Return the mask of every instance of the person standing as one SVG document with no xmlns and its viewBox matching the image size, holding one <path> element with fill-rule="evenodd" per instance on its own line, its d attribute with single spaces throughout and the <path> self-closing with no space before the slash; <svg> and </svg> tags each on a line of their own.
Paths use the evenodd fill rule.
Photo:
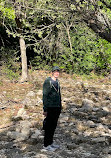
<svg viewBox="0 0 111 158">
<path fill-rule="evenodd" d="M 54 144 L 53 139 L 54 134 L 57 124 L 59 116 L 61 112 L 62 107 L 61 103 L 61 99 L 60 84 L 58 80 L 58 79 L 60 72 L 60 68 L 57 66 L 56 66 L 52 68 L 52 77 L 48 77 L 44 82 L 43 87 L 43 115 L 45 116 L 45 120 L 44 135 L 44 145 L 43 149 L 47 150 L 48 151 L 55 151 L 58 147 L 59 149 L 59 145 Z"/>
</svg>

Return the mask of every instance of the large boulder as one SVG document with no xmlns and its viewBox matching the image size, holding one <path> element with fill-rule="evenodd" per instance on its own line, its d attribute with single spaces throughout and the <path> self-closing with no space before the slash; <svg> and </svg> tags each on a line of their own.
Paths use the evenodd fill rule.
<svg viewBox="0 0 111 158">
<path fill-rule="evenodd" d="M 28 139 L 28 136 L 22 133 L 20 133 L 16 131 L 9 131 L 7 134 L 7 136 L 14 140 L 18 141 L 22 141 Z"/>
<path fill-rule="evenodd" d="M 19 141 L 27 140 L 29 137 L 31 133 L 31 129 L 32 123 L 28 121 L 21 121 L 20 123 L 16 125 L 16 127 L 15 131 L 11 131 L 6 134 L 11 138 L 16 140 Z"/>
<path fill-rule="evenodd" d="M 84 99 L 82 101 L 82 109 L 85 111 L 89 111 L 90 113 L 93 109 L 94 103 L 92 100 Z"/>
</svg>

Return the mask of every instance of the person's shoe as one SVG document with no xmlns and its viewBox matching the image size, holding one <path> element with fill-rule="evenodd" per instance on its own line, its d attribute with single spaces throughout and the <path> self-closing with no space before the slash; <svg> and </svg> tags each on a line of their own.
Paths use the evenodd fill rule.
<svg viewBox="0 0 111 158">
<path fill-rule="evenodd" d="M 42 147 L 44 148 L 40 151 L 44 152 L 51 151 L 53 152 L 57 149 L 53 147 L 50 145 L 49 145 L 46 147 Z"/>
<path fill-rule="evenodd" d="M 58 149 L 56 148 L 60 148 L 60 146 L 56 144 L 52 143 L 51 146 L 52 147 Z"/>
</svg>

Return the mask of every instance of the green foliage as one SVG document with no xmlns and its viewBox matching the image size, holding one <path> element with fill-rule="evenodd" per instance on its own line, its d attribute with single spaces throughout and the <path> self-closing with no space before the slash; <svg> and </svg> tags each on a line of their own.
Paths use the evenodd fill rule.
<svg viewBox="0 0 111 158">
<path fill-rule="evenodd" d="M 98 5 L 101 9 L 101 13 L 102 11 L 104 15 L 107 15 L 107 19 L 108 17 L 111 21 L 111 8 L 110 10 L 111 6 L 111 1 L 110 0 L 106 0 L 102 2 L 100 1 L 98 1 Z M 106 3 L 103 3 L 104 2 Z M 109 7 L 108 8 L 108 6 L 109 6 Z"/>
<path fill-rule="evenodd" d="M 94 66 L 94 61 L 93 54 L 92 50 L 94 46 L 94 42 L 92 38 L 94 38 L 92 33 L 89 31 L 87 31 L 87 27 L 84 25 L 81 27 L 80 25 L 76 25 L 75 28 L 72 29 L 72 31 L 70 31 L 72 46 L 72 53 L 70 50 L 69 45 L 69 41 L 64 39 L 67 39 L 67 35 L 65 33 L 63 37 L 62 44 L 63 49 L 60 51 L 62 51 L 60 55 L 59 63 L 63 64 L 62 65 L 61 67 L 69 72 L 82 73 L 88 73 L 93 70 Z M 76 28 L 76 32 L 75 30 Z"/>
<path fill-rule="evenodd" d="M 11 19 L 9 20 L 14 20 L 15 18 L 15 13 L 14 9 L 10 6 L 9 5 L 7 6 L 5 1 L 3 0 L 1 0 L 0 5 L 0 12 L 1 12 L 3 17 L 6 18 Z"/>
<path fill-rule="evenodd" d="M 12 70 L 6 67 L 5 67 L 2 72 L 5 73 L 8 78 L 8 79 L 13 80 L 17 79 L 15 80 L 17 80 L 19 76 L 19 75 L 16 71 L 16 73 Z"/>
<path fill-rule="evenodd" d="M 101 71 L 98 73 L 102 74 L 101 73 L 104 75 L 108 75 L 106 74 L 109 73 L 111 68 L 111 43 L 107 42 L 106 40 L 100 39 L 99 39 L 96 45 L 97 48 L 99 48 L 95 54 L 96 66 L 96 71 Z"/>
<path fill-rule="evenodd" d="M 54 36 L 54 35 L 50 37 L 50 40 L 44 42 L 39 46 L 38 44 L 38 48 L 34 49 L 34 52 L 36 49 L 36 54 L 31 63 L 36 69 L 40 69 L 42 68 L 49 69 L 50 66 L 59 65 L 61 69 L 62 69 L 69 73 L 85 74 L 89 74 L 93 71 L 99 74 L 107 75 L 107 73 L 109 73 L 111 66 L 111 43 L 107 42 L 107 41 L 97 37 L 94 32 L 92 32 L 85 24 L 81 24 L 79 25 L 75 25 L 70 31 L 71 40 L 72 44 L 72 53 L 70 49 L 68 38 L 66 32 L 62 32 L 61 38 Z M 57 30 L 59 35 L 59 30 Z M 43 47 L 40 46 L 42 45 Z"/>
<path fill-rule="evenodd" d="M 11 49 L 11 46 L 9 50 L 9 48 L 7 49 L 2 47 L 0 51 L 1 51 L 1 57 L 2 71 L 3 74 L 7 74 L 5 75 L 11 80 L 15 79 L 17 80 L 20 74 L 20 72 L 21 66 L 19 62 L 18 62 L 19 60 L 16 56 L 16 50 L 14 50 L 13 46 Z"/>
<path fill-rule="evenodd" d="M 111 43 L 96 36 L 96 34 L 88 28 L 86 24 L 81 21 L 81 14 L 78 14 L 77 9 L 78 8 L 85 12 L 93 12 L 97 9 L 100 9 L 102 13 L 111 19 L 111 12 L 110 7 L 107 7 L 103 2 L 99 1 L 95 1 L 95 5 L 93 5 L 93 1 L 84 1 L 76 0 L 75 3 L 70 3 L 66 0 L 67 1 L 37 0 L 39 1 L 31 0 L 26 1 L 20 0 L 17 1 L 21 8 L 24 7 L 20 11 L 16 5 L 16 7 L 10 3 L 10 1 L 5 2 L 5 0 L 1 0 L 0 5 L 1 18 L 5 23 L 7 27 L 6 31 L 8 36 L 11 30 L 14 38 L 18 36 L 17 32 L 17 28 L 15 24 L 15 16 L 19 17 L 20 24 L 22 25 L 21 34 L 24 38 L 26 43 L 27 49 L 30 45 L 31 55 L 27 58 L 30 60 L 29 62 L 34 69 L 45 69 L 49 70 L 51 66 L 58 65 L 60 66 L 60 68 L 69 73 L 89 74 L 93 71 L 99 74 L 107 75 L 110 71 L 111 67 Z M 17 77 L 16 75 L 21 67 L 20 65 L 16 65 L 18 61 L 15 54 L 15 47 L 12 48 L 3 42 L 6 48 L 5 51 L 1 50 L 2 62 L 4 61 L 6 68 L 5 72 L 10 78 Z M 110 0 L 106 0 L 106 2 L 109 6 L 111 4 Z M 69 39 L 67 30 L 69 26 L 69 31 L 70 41 Z M 10 43 L 12 42 L 12 38 L 10 36 Z M 107 32 L 109 29 L 107 26 Z M 72 44 L 72 49 L 70 44 L 70 43 Z M 15 44 L 18 46 L 18 43 Z"/>
</svg>

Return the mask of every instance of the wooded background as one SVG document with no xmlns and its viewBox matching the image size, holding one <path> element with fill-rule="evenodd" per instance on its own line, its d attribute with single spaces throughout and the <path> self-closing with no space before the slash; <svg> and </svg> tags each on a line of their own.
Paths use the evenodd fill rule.
<svg viewBox="0 0 111 158">
<path fill-rule="evenodd" d="M 5 73 L 10 74 L 14 77 L 21 74 L 21 80 L 23 81 L 27 80 L 28 72 L 27 68 L 36 69 L 41 69 L 50 70 L 51 66 L 58 65 L 63 70 L 68 73 L 87 74 L 93 72 L 99 75 L 109 75 L 111 68 L 111 0 L 1 0 L 0 3 L 0 65 L 5 68 Z"/>
</svg>

